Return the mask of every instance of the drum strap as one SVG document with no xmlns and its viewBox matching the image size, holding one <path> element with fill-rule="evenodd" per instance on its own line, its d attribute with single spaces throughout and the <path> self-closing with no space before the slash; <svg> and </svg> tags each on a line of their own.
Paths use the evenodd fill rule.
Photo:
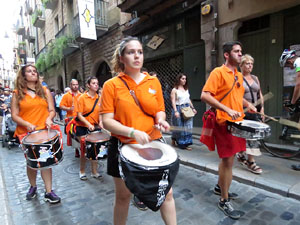
<svg viewBox="0 0 300 225">
<path fill-rule="evenodd" d="M 99 96 L 95 101 L 93 107 L 91 111 L 81 116 L 85 117 L 89 116 L 94 110 L 96 105 L 99 100 Z M 74 119 L 77 121 L 79 121 L 79 118 L 77 117 Z"/>
<path fill-rule="evenodd" d="M 117 77 L 121 79 L 121 80 L 125 85 L 128 89 L 136 104 L 138 105 L 142 112 L 148 116 L 152 117 L 153 118 L 155 117 L 151 115 L 144 111 L 144 110 L 140 104 L 138 99 L 136 95 L 135 94 L 134 90 L 131 90 L 125 80 L 120 77 Z"/>
</svg>

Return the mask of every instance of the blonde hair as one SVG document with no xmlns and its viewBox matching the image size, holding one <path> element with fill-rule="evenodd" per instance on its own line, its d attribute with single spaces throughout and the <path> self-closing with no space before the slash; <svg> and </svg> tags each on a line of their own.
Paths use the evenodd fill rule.
<svg viewBox="0 0 300 225">
<path fill-rule="evenodd" d="M 240 66 L 241 66 L 247 61 L 252 61 L 252 63 L 254 63 L 254 59 L 251 55 L 247 54 L 246 54 L 242 56 Z"/>
<path fill-rule="evenodd" d="M 25 76 L 25 72 L 27 67 L 32 67 L 36 69 L 37 71 L 37 68 L 33 65 L 26 65 L 22 67 L 18 72 L 16 80 L 17 102 L 19 103 L 24 97 L 26 93 L 25 92 L 27 88 L 27 81 Z M 35 87 L 35 94 L 40 97 L 47 100 L 46 97 L 45 91 L 44 90 L 39 79 L 40 79 L 40 76 L 38 72 L 37 73 L 37 79 Z"/>
<path fill-rule="evenodd" d="M 120 60 L 120 56 L 122 56 L 124 55 L 124 51 L 126 47 L 129 42 L 135 40 L 135 41 L 139 41 L 141 43 L 137 37 L 132 37 L 130 36 L 125 38 L 119 43 L 121 44 L 118 44 L 116 49 L 113 55 L 113 57 L 111 61 L 113 70 L 112 72 L 114 73 L 123 72 L 125 68 L 123 63 Z"/>
</svg>

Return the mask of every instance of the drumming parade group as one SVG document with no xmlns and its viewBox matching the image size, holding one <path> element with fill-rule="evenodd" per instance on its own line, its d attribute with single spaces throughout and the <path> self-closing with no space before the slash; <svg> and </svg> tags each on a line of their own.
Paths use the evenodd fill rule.
<svg viewBox="0 0 300 225">
<path fill-rule="evenodd" d="M 88 89 L 85 93 L 78 92 L 78 80 L 72 79 L 70 83 L 70 91 L 63 96 L 59 106 L 63 110 L 67 112 L 66 125 L 64 131 L 67 135 L 67 145 L 75 148 L 80 157 L 79 179 L 87 181 L 88 177 L 85 171 L 87 161 L 91 161 L 91 178 L 101 179 L 102 175 L 98 173 L 97 157 L 101 151 L 107 149 L 107 174 L 113 177 L 115 188 L 115 198 L 113 216 L 113 223 L 117 225 L 126 224 L 132 194 L 142 204 L 154 211 L 160 210 L 163 221 L 168 225 L 173 225 L 177 224 L 175 203 L 173 195 L 172 185 L 179 170 L 179 161 L 176 150 L 165 142 L 161 132 L 170 132 L 170 126 L 166 119 L 164 100 L 161 84 L 158 78 L 141 71 L 144 59 L 142 43 L 135 37 L 126 37 L 117 46 L 112 59 L 113 71 L 116 75 L 104 83 L 101 95 L 99 93 L 99 84 L 96 77 L 89 77 L 86 84 Z M 244 98 L 245 92 L 243 74 L 237 71 L 242 61 L 242 44 L 236 41 L 223 44 L 223 52 L 225 63 L 211 72 L 202 90 L 200 99 L 212 108 L 203 114 L 204 123 L 200 140 L 212 150 L 216 147 L 220 159 L 219 168 L 219 178 L 214 191 L 221 196 L 217 206 L 228 216 L 234 219 L 239 219 L 241 214 L 231 206 L 230 199 L 236 198 L 237 194 L 229 192 L 232 179 L 232 169 L 235 156 L 240 153 L 239 160 L 245 162 L 254 170 L 261 171 L 250 156 L 247 161 L 243 153 L 246 149 L 246 139 L 234 134 L 228 128 L 228 124 L 243 121 L 245 108 L 249 113 L 256 114 L 257 110 L 253 103 L 257 100 L 257 94 L 254 101 Z M 63 150 L 62 133 L 59 126 L 54 124 L 55 108 L 51 93 L 40 81 L 39 73 L 34 65 L 25 65 L 20 70 L 17 76 L 11 104 L 12 119 L 18 124 L 14 134 L 19 138 L 27 163 L 26 169 L 30 187 L 26 196 L 27 201 L 37 197 L 37 190 L 36 179 L 39 170 L 45 186 L 44 200 L 52 204 L 58 203 L 62 200 L 52 189 L 52 166 L 59 164 L 63 159 Z M 259 88 L 259 83 L 249 77 L 248 82 L 257 83 L 255 91 L 263 97 Z M 253 66 L 254 59 L 246 57 L 245 63 Z M 263 101 L 262 99 L 260 111 L 263 115 Z M 177 113 L 178 108 L 174 108 L 173 114 Z"/>
</svg>

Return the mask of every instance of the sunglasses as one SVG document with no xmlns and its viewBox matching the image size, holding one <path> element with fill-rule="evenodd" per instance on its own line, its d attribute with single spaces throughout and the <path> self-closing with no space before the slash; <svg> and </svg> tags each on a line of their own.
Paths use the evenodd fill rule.
<svg viewBox="0 0 300 225">
<path fill-rule="evenodd" d="M 239 89 L 241 85 L 240 82 L 238 82 L 237 79 L 238 81 L 238 77 L 236 75 L 234 79 L 235 79 L 236 82 L 237 81 L 237 82 L 236 83 L 236 84 Z"/>
</svg>

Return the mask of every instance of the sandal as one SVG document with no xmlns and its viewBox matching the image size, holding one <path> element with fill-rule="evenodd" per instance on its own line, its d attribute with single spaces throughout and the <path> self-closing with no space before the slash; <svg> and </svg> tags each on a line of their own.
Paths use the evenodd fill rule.
<svg viewBox="0 0 300 225">
<path fill-rule="evenodd" d="M 191 151 L 192 151 L 192 147 L 186 146 L 188 147 L 185 147 L 186 150 Z"/>
<path fill-rule="evenodd" d="M 247 161 L 248 165 L 246 166 L 248 166 L 248 170 L 255 174 L 260 174 L 262 173 L 262 169 L 255 163 L 257 162 L 253 162 Z"/>
<path fill-rule="evenodd" d="M 242 153 L 238 153 L 236 154 L 237 160 L 240 164 L 244 166 L 248 166 L 248 162 L 244 154 Z"/>
</svg>

